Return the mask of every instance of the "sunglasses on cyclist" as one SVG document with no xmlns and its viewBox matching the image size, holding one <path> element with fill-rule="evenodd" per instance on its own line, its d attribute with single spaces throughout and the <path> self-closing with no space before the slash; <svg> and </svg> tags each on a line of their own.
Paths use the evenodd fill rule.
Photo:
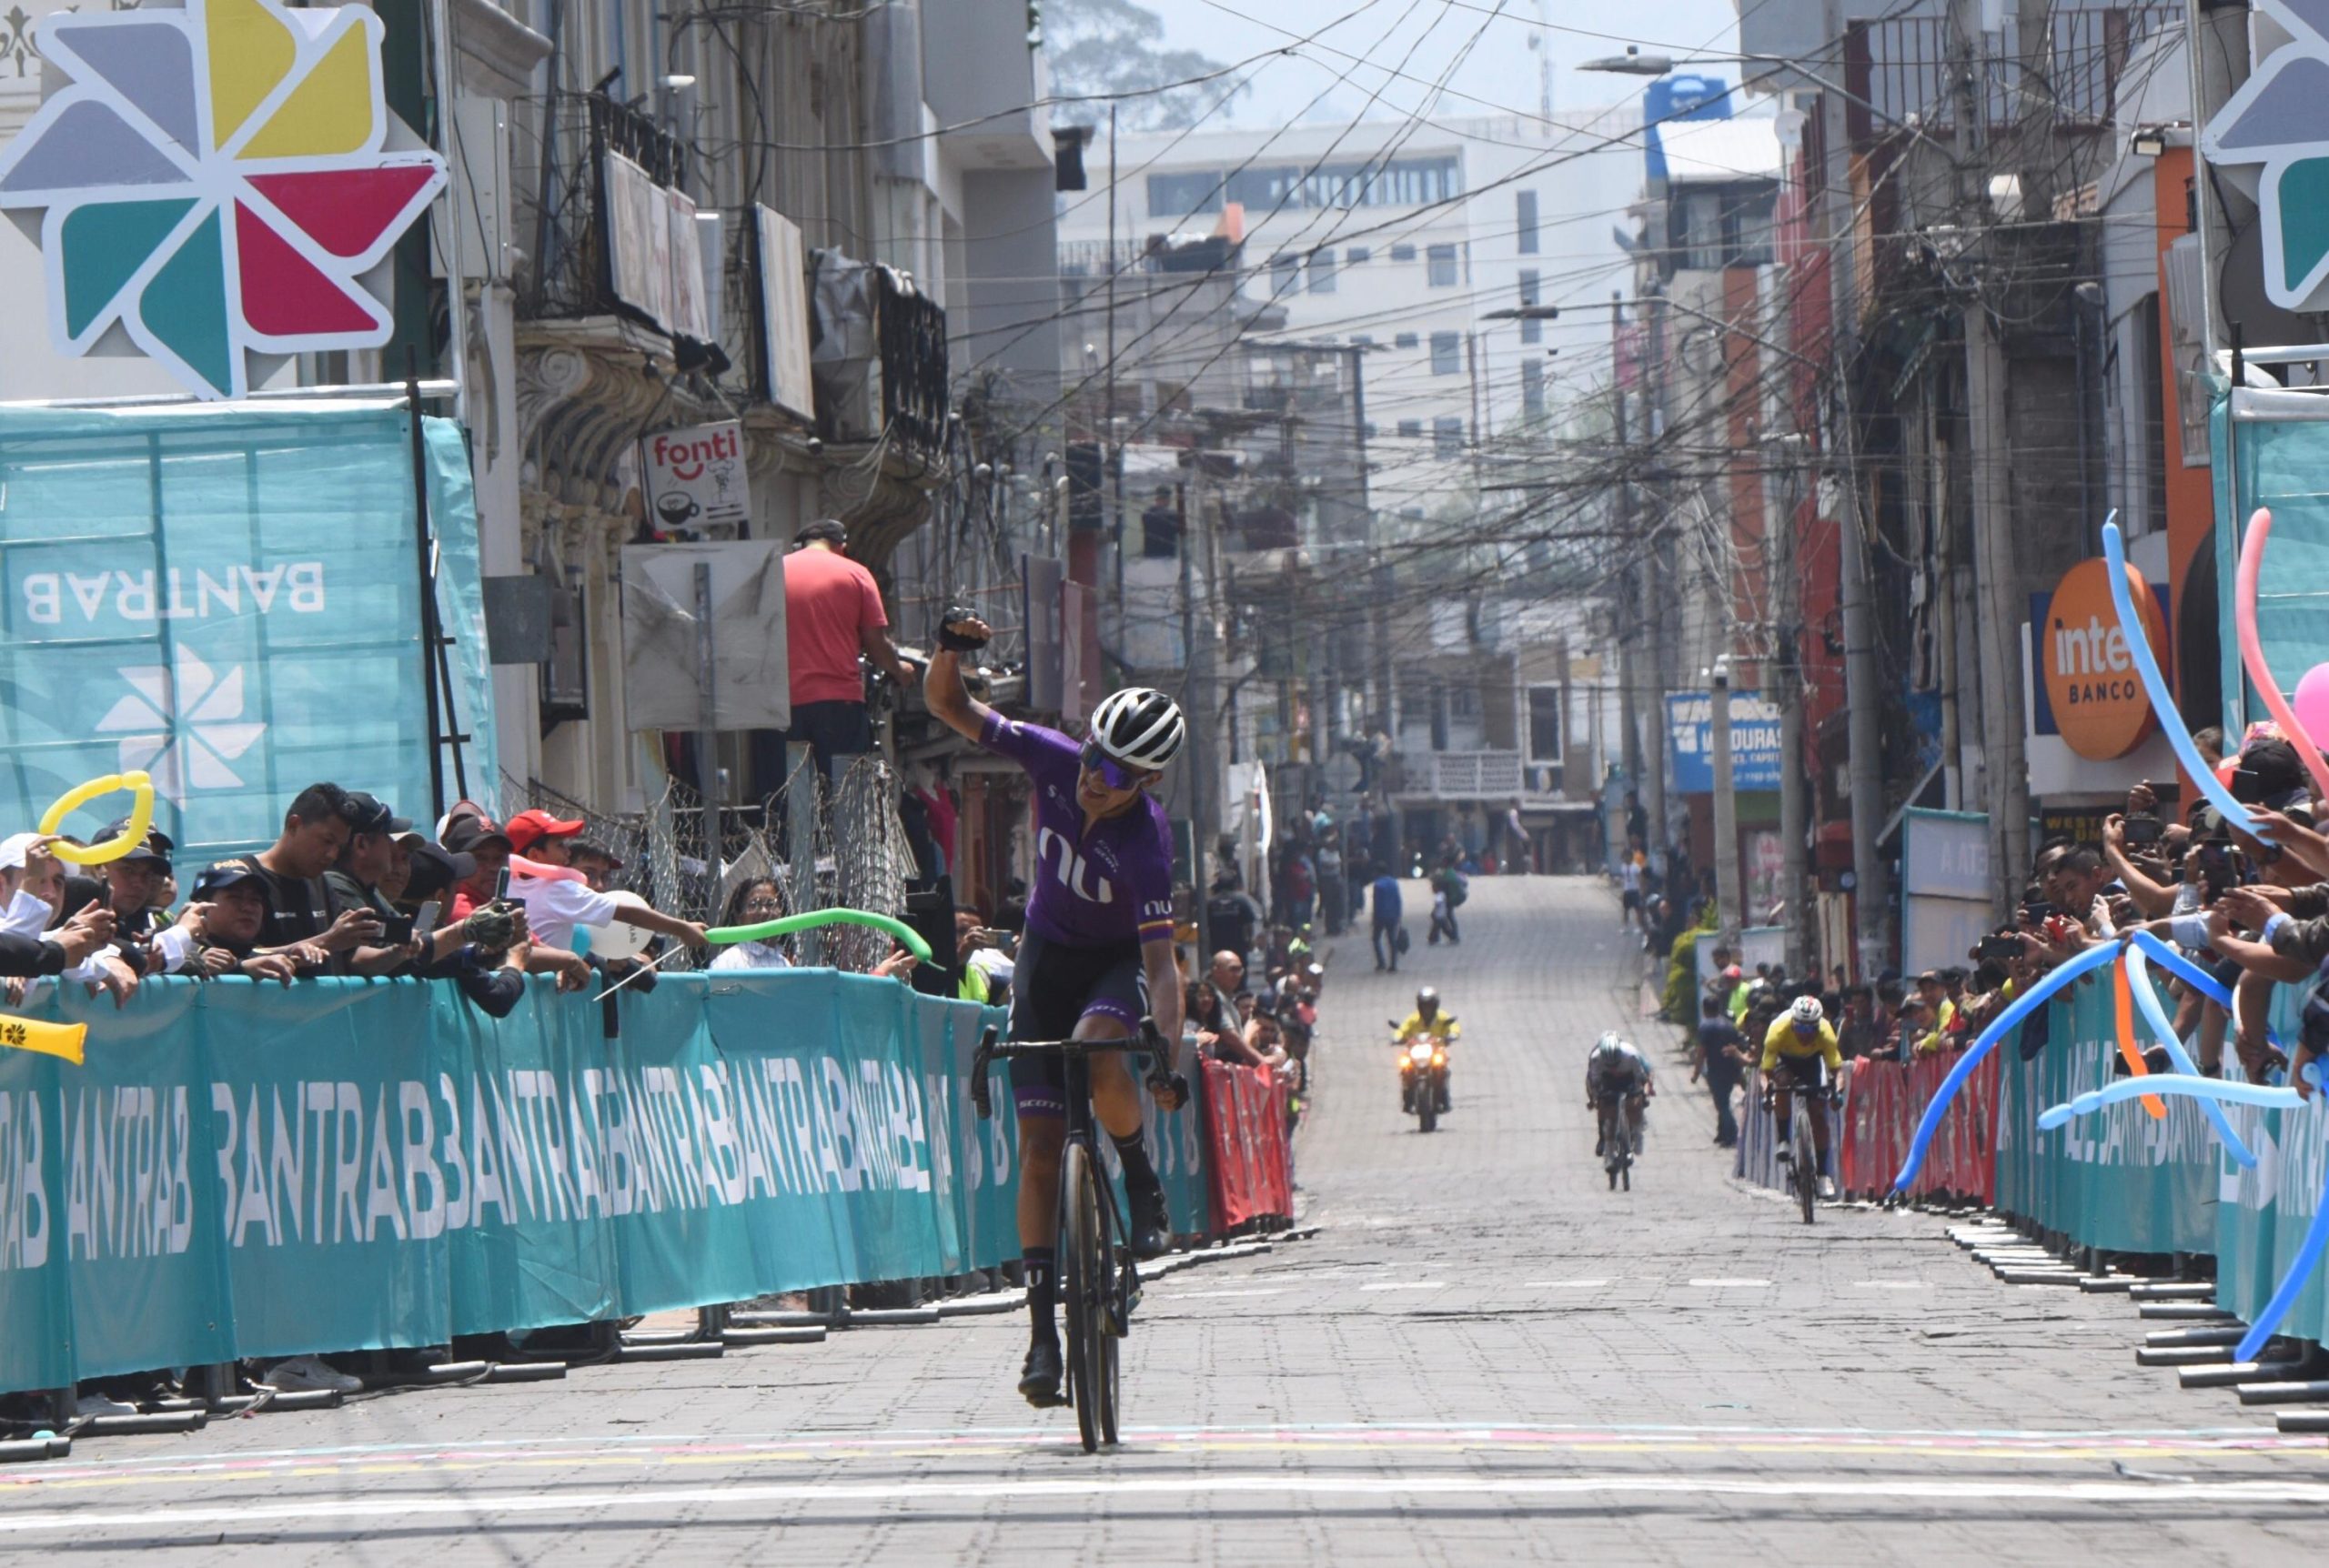
<svg viewBox="0 0 2329 1568">
<path fill-rule="evenodd" d="M 1082 748 L 1079 765 L 1084 771 L 1094 774 L 1110 789 L 1121 790 L 1134 788 L 1142 781 L 1144 775 L 1125 766 L 1104 753 L 1094 743 L 1087 741 Z"/>
</svg>

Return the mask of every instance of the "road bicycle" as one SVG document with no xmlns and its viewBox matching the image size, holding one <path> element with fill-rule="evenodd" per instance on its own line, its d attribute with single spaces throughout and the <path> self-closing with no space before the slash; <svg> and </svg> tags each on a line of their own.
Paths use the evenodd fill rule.
<svg viewBox="0 0 2329 1568">
<path fill-rule="evenodd" d="M 1124 1240 L 1131 1231 L 1101 1161 L 1098 1132 L 1091 1108 L 1089 1058 L 1095 1051 L 1124 1050 L 1149 1058 L 1151 1091 L 1170 1087 L 1186 1101 L 1186 1081 L 1164 1070 L 1171 1056 L 1152 1019 L 1143 1019 L 1137 1040 L 1003 1041 L 992 1027 L 985 1031 L 970 1064 L 970 1093 L 982 1121 L 993 1114 L 989 1066 L 996 1060 L 1052 1054 L 1064 1063 L 1066 1126 L 1061 1159 L 1056 1250 L 1060 1301 L 1065 1329 L 1064 1360 L 1069 1402 L 1075 1408 L 1082 1445 L 1087 1453 L 1117 1442 L 1120 1392 L 1118 1342 L 1127 1333 L 1140 1283 L 1135 1262 Z"/>
<path fill-rule="evenodd" d="M 1815 1101 L 1830 1111 L 1830 1118 L 1840 1099 L 1833 1085 L 1824 1083 L 1815 1088 L 1799 1085 L 1791 1088 L 1790 1121 L 1780 1161 L 1788 1167 L 1787 1189 L 1797 1198 L 1804 1224 L 1813 1224 L 1820 1181 L 1820 1165 L 1811 1105 Z M 1763 1096 L 1767 1110 L 1775 1101 L 1776 1089 L 1767 1088 Z"/>
<path fill-rule="evenodd" d="M 1631 1135 L 1625 1114 L 1626 1095 L 1611 1093 L 1600 1096 L 1598 1102 L 1598 1140 L 1603 1151 L 1604 1167 L 1610 1190 L 1630 1191 L 1630 1170 L 1636 1157 Z"/>
</svg>

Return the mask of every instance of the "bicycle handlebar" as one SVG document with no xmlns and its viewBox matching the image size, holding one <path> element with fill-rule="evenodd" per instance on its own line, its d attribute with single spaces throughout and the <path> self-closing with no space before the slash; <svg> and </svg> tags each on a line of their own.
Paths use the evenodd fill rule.
<svg viewBox="0 0 2329 1568">
<path fill-rule="evenodd" d="M 971 1097 L 981 1121 L 992 1119 L 992 1096 L 987 1070 L 994 1060 L 1037 1055 L 1089 1055 L 1099 1051 L 1129 1050 L 1150 1058 L 1152 1069 L 1144 1081 L 1153 1091 L 1170 1087 L 1183 1101 L 1189 1096 L 1189 1084 L 1183 1075 L 1168 1070 L 1171 1049 L 1155 1026 L 1153 1017 L 1143 1017 L 1138 1037 L 1093 1040 L 1072 1039 L 1048 1041 L 1001 1040 L 994 1027 L 986 1029 L 973 1055 L 969 1070 Z"/>
</svg>

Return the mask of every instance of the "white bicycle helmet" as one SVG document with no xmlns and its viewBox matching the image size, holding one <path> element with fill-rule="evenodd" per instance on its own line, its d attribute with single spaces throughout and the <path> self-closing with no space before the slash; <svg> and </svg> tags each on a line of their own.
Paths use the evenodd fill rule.
<svg viewBox="0 0 2329 1568">
<path fill-rule="evenodd" d="M 1817 1029 L 1824 1018 L 1824 1010 L 1819 998 L 1810 995 L 1798 997 L 1790 1007 L 1789 1016 L 1798 1032 L 1810 1032 Z"/>
<path fill-rule="evenodd" d="M 1127 767 L 1152 771 L 1164 769 L 1180 751 L 1187 729 L 1181 709 L 1165 694 L 1149 688 L 1128 688 L 1113 693 L 1102 700 L 1093 716 L 1088 738 L 1105 755 Z"/>
</svg>

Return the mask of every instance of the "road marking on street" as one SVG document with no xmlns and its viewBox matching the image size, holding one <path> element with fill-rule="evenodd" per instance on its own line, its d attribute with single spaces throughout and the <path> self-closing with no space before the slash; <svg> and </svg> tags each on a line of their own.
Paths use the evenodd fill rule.
<svg viewBox="0 0 2329 1568">
<path fill-rule="evenodd" d="M 2256 1428 L 2010 1430 L 1610 1423 L 1578 1426 L 1420 1423 L 1285 1425 L 1266 1424 L 1128 1429 L 1126 1451 L 1162 1459 L 1234 1455 L 1316 1456 L 1327 1463 L 1388 1450 L 1411 1462 L 1416 1454 L 1784 1455 L 1799 1462 L 1812 1458 L 1912 1458 L 1921 1468 L 1941 1462 L 2140 1461 L 2329 1453 L 2329 1438 Z M 1061 1437 L 1056 1426 L 1016 1425 L 893 1429 L 877 1432 L 667 1433 L 575 1438 L 472 1438 L 450 1442 L 358 1444 L 64 1462 L 11 1470 L 0 1496 L 17 1499 L 159 1485 L 212 1491 L 355 1476 L 409 1476 L 441 1486 L 480 1473 L 549 1471 L 570 1479 L 590 1472 L 720 1469 L 739 1475 L 771 1467 L 828 1466 L 847 1462 L 1013 1461 L 1054 1452 Z"/>
<path fill-rule="evenodd" d="M 1562 1288 L 1581 1289 L 1597 1288 L 1606 1286 L 1611 1282 L 1608 1279 L 1574 1279 L 1570 1280 L 1542 1280 L 1525 1282 L 1523 1288 L 1531 1289 L 1558 1289 Z"/>
<path fill-rule="evenodd" d="M 1363 1292 L 1378 1292 L 1434 1289 L 1445 1288 L 1447 1282 L 1438 1280 L 1428 1280 L 1415 1282 L 1386 1282 L 1365 1284 L 1358 1288 Z"/>
<path fill-rule="evenodd" d="M 308 1531 L 337 1523 L 361 1530 L 368 1521 L 408 1523 L 424 1518 L 457 1519 L 470 1526 L 495 1516 L 696 1509 L 722 1511 L 777 1504 L 856 1509 L 979 1501 L 1196 1495 L 1377 1500 L 1387 1492 L 1416 1499 L 1497 1497 L 1518 1500 L 1599 1495 L 1835 1501 L 1857 1506 L 1895 1506 L 1903 1499 L 1981 1510 L 2001 1502 L 2095 1504 L 2107 1509 L 2161 1502 L 2181 1507 L 2207 1503 L 2317 1508 L 2329 1503 L 2329 1483 L 2268 1480 L 2153 1482 L 2133 1479 L 2102 1481 L 1739 1478 L 1614 1473 L 1544 1476 L 1226 1474 L 1201 1473 L 1164 1476 L 1096 1473 L 1085 1478 L 840 1483 L 812 1481 L 702 1487 L 643 1486 L 624 1491 L 507 1493 L 445 1496 L 316 1497 L 106 1512 L 53 1510 L 0 1515 L 0 1536 L 50 1532 L 245 1529 L 278 1521 L 297 1521 Z"/>
<path fill-rule="evenodd" d="M 1771 1282 L 1769 1279 L 1749 1278 L 1692 1278 L 1689 1282 L 1693 1288 L 1768 1288 Z"/>
</svg>

